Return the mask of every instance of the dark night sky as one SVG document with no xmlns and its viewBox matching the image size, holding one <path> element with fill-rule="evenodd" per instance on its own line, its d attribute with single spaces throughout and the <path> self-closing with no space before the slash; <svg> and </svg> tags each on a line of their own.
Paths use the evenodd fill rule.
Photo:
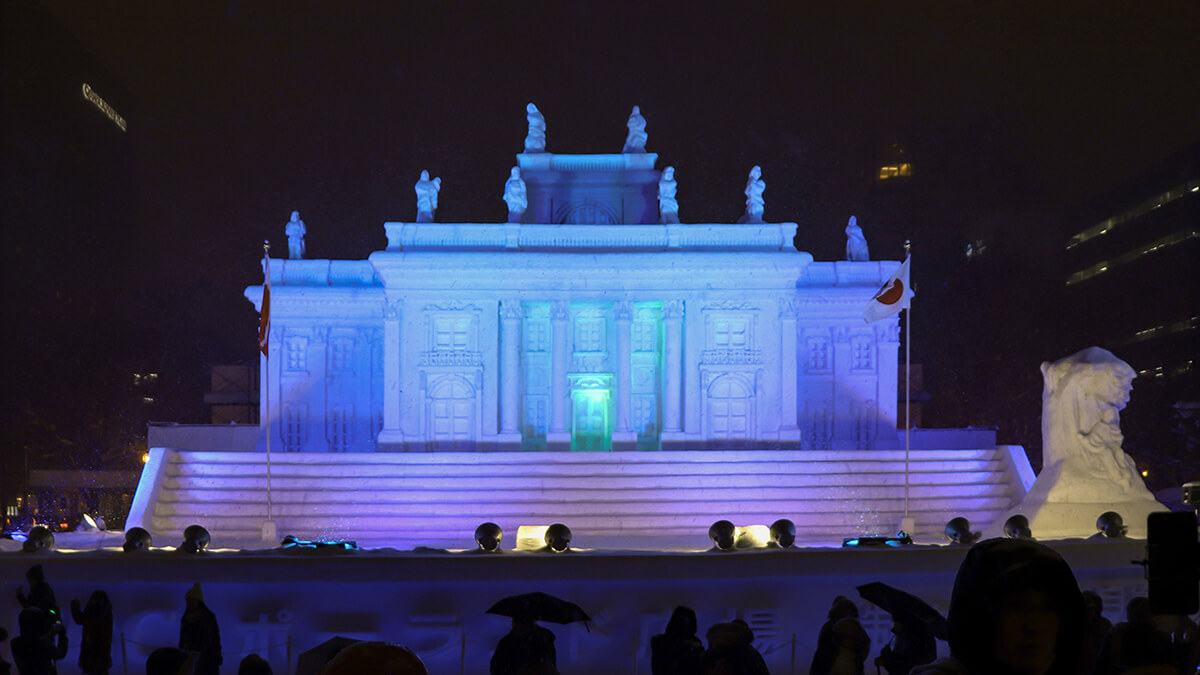
<svg viewBox="0 0 1200 675">
<path fill-rule="evenodd" d="M 536 101 L 548 120 L 550 152 L 619 152 L 631 105 L 640 104 L 660 166 L 676 165 L 683 221 L 728 222 L 740 215 L 746 171 L 752 163 L 764 166 L 767 219 L 799 222 L 803 247 L 826 261 L 841 255 L 845 219 L 860 209 L 877 147 L 897 140 L 909 144 L 918 172 L 940 166 L 941 189 L 981 210 L 946 217 L 972 219 L 999 211 L 1040 212 L 1053 221 L 1062 208 L 1103 190 L 1200 137 L 1200 4 L 1187 0 L 1141 3 L 1012 3 L 618 2 L 390 3 L 45 0 L 45 4 L 129 90 L 136 101 L 135 221 L 131 247 L 103 263 L 131 270 L 114 302 L 137 296 L 138 288 L 193 285 L 190 312 L 173 312 L 158 350 L 185 348 L 190 333 L 207 342 L 196 361 L 253 361 L 256 317 L 240 290 L 260 280 L 256 261 L 264 238 L 284 252 L 283 226 L 293 208 L 307 221 L 310 258 L 361 258 L 385 245 L 382 222 L 414 217 L 413 184 L 422 168 L 443 179 L 438 220 L 499 222 L 504 216 L 501 188 L 525 134 L 524 104 Z M 172 375 L 198 396 L 208 376 L 199 369 Z M 85 284 L 89 269 L 62 271 Z M 901 252 L 872 250 L 877 257 L 898 258 Z"/>
</svg>

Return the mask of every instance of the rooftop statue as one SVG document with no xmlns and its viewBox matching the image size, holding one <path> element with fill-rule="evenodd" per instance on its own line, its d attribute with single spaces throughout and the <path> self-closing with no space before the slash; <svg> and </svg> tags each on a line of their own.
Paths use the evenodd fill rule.
<svg viewBox="0 0 1200 675">
<path fill-rule="evenodd" d="M 858 224 L 855 216 L 851 216 L 845 230 L 847 238 L 846 249 L 846 260 L 853 262 L 865 262 L 870 260 L 868 244 L 861 228 Z"/>
<path fill-rule="evenodd" d="M 658 198 L 660 210 L 660 223 L 669 224 L 679 223 L 678 211 L 679 207 L 676 197 L 677 183 L 674 177 L 674 166 L 668 166 L 663 171 L 658 186 Z"/>
<path fill-rule="evenodd" d="M 528 132 L 525 141 L 525 152 L 530 153 L 538 153 L 545 152 L 546 144 L 546 132 L 547 128 L 545 119 L 534 103 L 530 102 L 527 107 Z"/>
<path fill-rule="evenodd" d="M 627 122 L 628 133 L 622 153 L 644 153 L 648 137 L 646 130 L 646 119 L 641 115 L 639 106 L 635 105 Z"/>
<path fill-rule="evenodd" d="M 765 182 L 761 178 L 762 173 L 760 166 L 754 165 L 749 173 L 747 185 L 745 189 L 746 201 L 746 211 L 744 216 L 739 219 L 739 223 L 763 223 Z"/>
<path fill-rule="evenodd" d="M 521 177 L 519 167 L 512 167 L 510 177 L 506 180 L 503 196 L 508 208 L 510 222 L 515 222 L 519 220 L 519 216 L 525 212 L 528 206 L 527 197 L 527 190 L 525 182 Z"/>
<path fill-rule="evenodd" d="M 441 181 L 440 177 L 431 179 L 427 170 L 423 170 L 415 186 L 417 201 L 417 215 L 416 222 L 433 222 L 438 203 L 438 193 L 440 189 Z"/>
<path fill-rule="evenodd" d="M 285 228 L 285 234 L 288 240 L 289 258 L 293 260 L 304 259 L 305 247 L 304 237 L 306 233 L 306 228 L 304 223 L 299 217 L 298 211 L 293 211 L 290 219 Z"/>
</svg>

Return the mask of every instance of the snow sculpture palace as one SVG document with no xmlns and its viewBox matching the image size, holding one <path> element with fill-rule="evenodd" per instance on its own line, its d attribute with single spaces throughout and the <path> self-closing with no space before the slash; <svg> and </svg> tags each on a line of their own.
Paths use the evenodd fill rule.
<svg viewBox="0 0 1200 675">
<path fill-rule="evenodd" d="M 736 223 L 680 223 L 674 169 L 658 170 L 656 154 L 646 152 L 645 120 L 635 108 L 622 154 L 564 155 L 545 151 L 545 117 L 530 103 L 528 137 L 508 180 L 498 179 L 510 217 L 502 223 L 437 223 L 438 179 L 421 172 L 414 222 L 386 222 L 387 248 L 359 261 L 296 259 L 272 259 L 270 358 L 264 360 L 262 401 L 270 401 L 272 449 L 291 452 L 700 450 L 705 449 L 881 449 L 903 447 L 896 434 L 898 325 L 896 318 L 865 323 L 863 307 L 899 264 L 895 262 L 819 262 L 793 246 L 797 224 L 763 222 L 765 183 L 758 166 L 750 170 L 745 215 Z M 245 294 L 258 307 L 264 288 L 253 285 Z"/>
</svg>

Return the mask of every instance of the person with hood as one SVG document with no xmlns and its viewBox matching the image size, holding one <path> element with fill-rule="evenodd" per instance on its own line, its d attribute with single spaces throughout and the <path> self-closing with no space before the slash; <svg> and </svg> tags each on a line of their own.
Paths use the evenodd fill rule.
<svg viewBox="0 0 1200 675">
<path fill-rule="evenodd" d="M 555 637 L 552 631 L 538 625 L 531 617 L 513 616 L 511 631 L 502 638 L 496 648 L 489 665 L 490 675 L 558 675 L 556 660 Z"/>
<path fill-rule="evenodd" d="M 989 539 L 973 546 L 962 562 L 954 582 L 948 619 L 951 656 L 911 670 L 916 675 L 1076 675 L 1078 658 L 1085 630 L 1086 615 L 1083 599 L 1073 572 L 1058 553 L 1035 541 L 1016 539 Z"/>
<path fill-rule="evenodd" d="M 899 621 L 894 620 L 892 629 L 893 637 L 891 644 L 884 646 L 874 662 L 877 667 L 882 667 L 891 675 L 908 675 L 914 667 L 930 663 L 936 659 L 937 653 L 936 639 L 929 627 L 919 620 Z"/>
<path fill-rule="evenodd" d="M 652 675 L 700 675 L 704 651 L 703 642 L 696 636 L 697 620 L 694 610 L 685 606 L 676 606 L 663 634 L 656 635 L 651 638 L 651 659 Z"/>
<path fill-rule="evenodd" d="M 113 625 L 112 605 L 106 592 L 102 590 L 92 592 L 85 608 L 81 609 L 79 599 L 73 599 L 71 603 L 71 612 L 74 622 L 82 627 L 82 633 L 78 664 L 83 675 L 106 675 L 112 666 L 111 652 Z"/>
<path fill-rule="evenodd" d="M 849 647 L 855 652 L 862 651 L 864 660 L 870 648 L 870 640 L 858 622 L 859 612 L 856 604 L 844 596 L 839 595 L 834 598 L 832 605 L 827 614 L 827 620 L 820 629 L 816 648 L 809 671 L 811 675 L 827 675 L 834 672 L 834 665 L 843 651 L 843 647 Z M 864 671 L 861 660 L 855 671 L 861 675 Z M 852 629 L 855 624 L 862 632 L 860 636 Z M 854 637 L 853 644 L 846 644 L 846 637 Z M 842 623 L 844 619 L 854 619 L 853 623 Z M 839 631 L 835 634 L 834 627 L 840 625 Z M 865 645 L 861 640 L 865 637 Z"/>
<path fill-rule="evenodd" d="M 218 675 L 220 666 L 223 662 L 218 623 L 214 613 L 205 605 L 201 583 L 195 583 L 185 596 L 187 604 L 185 612 L 181 618 L 179 649 L 198 653 L 194 670 L 195 675 Z"/>
<path fill-rule="evenodd" d="M 704 655 L 702 662 L 702 674 L 707 675 L 770 675 L 761 654 L 753 647 L 754 634 L 748 625 L 738 618 L 730 622 L 714 624 L 706 633 L 709 646 Z"/>
<path fill-rule="evenodd" d="M 29 568 L 26 572 L 26 578 L 31 591 L 27 597 L 20 587 L 17 591 L 17 599 L 22 608 L 35 607 L 41 609 L 54 623 L 61 623 L 61 618 L 54 592 L 51 587 L 45 580 L 44 571 L 40 563 Z"/>
<path fill-rule="evenodd" d="M 64 658 L 69 650 L 65 627 L 60 623 L 53 622 L 48 614 L 39 608 L 30 606 L 22 610 L 18 619 L 20 634 L 11 640 L 10 646 L 14 662 L 19 675 L 57 675 L 57 668 L 55 662 Z"/>
</svg>

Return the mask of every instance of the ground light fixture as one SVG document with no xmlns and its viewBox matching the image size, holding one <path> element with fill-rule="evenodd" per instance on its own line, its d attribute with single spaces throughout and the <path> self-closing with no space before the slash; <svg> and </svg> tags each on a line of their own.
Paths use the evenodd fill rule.
<svg viewBox="0 0 1200 675">
<path fill-rule="evenodd" d="M 569 548 L 572 534 L 570 529 L 565 525 L 561 523 L 555 523 L 548 527 L 544 536 L 545 545 L 553 552 L 560 553 L 567 551 Z"/>
<path fill-rule="evenodd" d="M 35 525 L 29 532 L 22 546 L 22 552 L 30 553 L 53 550 L 55 546 L 55 539 L 53 533 L 46 527 L 42 525 Z"/>
<path fill-rule="evenodd" d="M 1019 514 L 1015 514 L 1007 519 L 1003 528 L 1005 536 L 1009 538 L 1016 539 L 1033 540 L 1029 522 L 1026 516 Z"/>
<path fill-rule="evenodd" d="M 1096 525 L 1097 530 L 1106 538 L 1111 539 L 1125 539 L 1128 528 L 1124 525 L 1123 518 L 1120 514 L 1114 511 L 1107 511 L 1100 515 L 1097 520 Z"/>
<path fill-rule="evenodd" d="M 486 552 L 501 552 L 500 544 L 503 537 L 503 532 L 500 526 L 493 522 L 488 521 L 481 524 L 477 527 L 474 533 L 474 538 L 480 550 Z"/>
<path fill-rule="evenodd" d="M 125 532 L 125 540 L 122 549 L 125 552 L 137 552 L 149 550 L 152 545 L 152 536 L 146 529 L 134 526 Z"/>
<path fill-rule="evenodd" d="M 775 521 L 769 528 L 771 544 L 780 548 L 790 548 L 794 546 L 796 530 L 794 522 L 786 518 Z"/>
<path fill-rule="evenodd" d="M 203 526 L 196 524 L 186 527 L 183 534 L 184 540 L 177 549 L 182 552 L 189 553 L 198 553 L 206 549 L 211 541 L 210 533 Z"/>
<path fill-rule="evenodd" d="M 968 519 L 962 516 L 953 518 L 947 522 L 944 532 L 946 537 L 951 544 L 970 545 L 978 541 L 981 535 L 977 532 L 972 532 L 970 523 Z"/>
<path fill-rule="evenodd" d="M 708 532 L 709 539 L 711 540 L 715 548 L 721 551 L 730 551 L 734 549 L 736 541 L 736 527 L 730 520 L 718 520 L 711 525 Z"/>
</svg>

